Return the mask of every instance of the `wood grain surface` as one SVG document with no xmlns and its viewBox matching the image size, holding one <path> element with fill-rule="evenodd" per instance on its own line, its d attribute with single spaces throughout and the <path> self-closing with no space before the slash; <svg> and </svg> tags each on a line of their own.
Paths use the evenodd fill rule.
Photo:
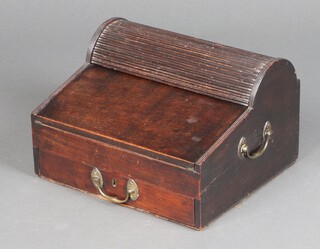
<svg viewBox="0 0 320 249">
<path fill-rule="evenodd" d="M 64 158 L 97 167 L 102 170 L 110 172 L 114 172 L 134 178 L 160 187 L 167 190 L 187 196 L 195 197 L 200 196 L 200 177 L 199 173 L 176 166 L 178 165 L 171 164 L 127 150 L 100 142 L 96 140 L 77 135 L 60 129 L 37 123 L 33 125 L 33 145 L 41 151 L 51 154 L 60 156 Z"/>
<path fill-rule="evenodd" d="M 134 179 L 138 186 L 141 194 L 137 200 L 135 201 L 130 200 L 122 205 L 128 206 L 147 211 L 174 221 L 190 226 L 194 226 L 194 199 L 186 196 L 180 195 L 146 182 L 142 181 L 138 179 Z M 44 152 L 40 152 L 41 170 L 40 176 L 63 185 L 71 187 L 100 197 L 100 195 L 91 182 L 90 174 L 93 167 L 78 161 L 67 159 L 59 156 Z M 128 176 L 115 172 L 108 172 L 101 170 L 102 175 L 104 179 L 104 192 L 111 196 L 114 196 L 121 199 L 125 197 L 125 186 L 128 179 Z M 118 184 L 116 188 L 113 187 L 111 183 L 113 178 L 117 179 Z M 106 205 L 111 204 L 106 201 Z"/>
<path fill-rule="evenodd" d="M 46 105 L 36 116 L 44 118 L 43 122 L 51 121 L 53 125 L 81 134 L 104 141 L 148 155 L 152 154 L 157 158 L 189 168 L 194 168 L 194 164 L 201 156 L 230 126 L 243 112 L 246 108 L 242 106 L 166 85 L 105 68 L 95 65 L 89 65 L 80 75 L 73 80 Z"/>
<path fill-rule="evenodd" d="M 32 113 L 32 120 L 35 172 L 41 177 L 100 197 L 91 181 L 90 173 L 93 167 L 99 168 L 106 182 L 104 192 L 122 199 L 125 194 L 125 183 L 130 177 L 136 181 L 140 190 L 140 197 L 135 201 L 130 200 L 123 205 L 143 210 L 196 229 L 201 229 L 294 162 L 298 156 L 300 85 L 291 62 L 283 59 L 277 59 L 230 47 L 130 22 L 120 18 L 107 20 L 96 32 L 89 49 L 87 63 L 68 80 Z M 265 153 L 255 160 L 238 157 L 238 145 L 241 137 L 245 137 L 251 151 L 257 150 L 262 142 L 262 131 L 266 121 L 272 123 L 273 133 Z M 113 178 L 118 179 L 118 186 L 114 189 L 111 183 Z"/>
<path fill-rule="evenodd" d="M 221 99 L 248 106 L 250 101 L 250 97 L 256 81 L 260 73 L 263 73 L 264 69 L 273 58 L 243 50 L 229 47 L 221 44 L 210 42 L 195 38 L 135 23 L 121 18 L 111 20 L 106 22 L 105 26 L 100 29 L 100 35 L 96 34 L 93 39 L 91 55 L 89 55 L 89 61 L 95 64 L 136 75 L 145 78 Z"/>
<path fill-rule="evenodd" d="M 212 150 L 212 154 L 208 154 L 203 160 L 198 162 L 201 169 L 201 194 L 200 203 L 196 205 L 199 209 L 195 213 L 199 215 L 200 227 L 206 226 L 210 222 L 224 212 L 233 206 L 263 184 L 270 180 L 295 162 L 298 156 L 299 134 L 299 120 L 300 84 L 296 77 L 294 68 L 291 63 L 285 60 L 280 60 L 272 65 L 268 70 L 262 81 L 258 92 L 256 98 L 255 108 L 239 120 Z M 273 133 L 269 144 L 264 154 L 260 157 L 253 160 L 246 158 L 240 159 L 238 155 L 238 145 L 241 137 L 245 137 L 252 151 L 259 147 L 262 142 L 262 133 L 264 125 L 266 121 L 270 121 L 272 125 Z"/>
</svg>

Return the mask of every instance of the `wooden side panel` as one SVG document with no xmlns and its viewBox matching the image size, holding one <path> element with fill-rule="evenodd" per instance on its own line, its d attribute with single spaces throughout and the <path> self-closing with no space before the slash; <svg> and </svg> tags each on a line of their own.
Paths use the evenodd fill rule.
<svg viewBox="0 0 320 249">
<path fill-rule="evenodd" d="M 283 60 L 278 62 L 272 66 L 262 82 L 256 97 L 255 103 L 255 107 L 231 132 L 227 137 L 223 139 L 214 152 L 203 161 L 201 167 L 201 202 L 198 211 L 201 215 L 198 215 L 202 227 L 234 205 L 247 195 L 267 181 L 289 166 L 294 163 L 298 155 L 299 129 L 299 102 L 300 88 L 292 65 L 288 62 Z M 260 157 L 253 160 L 245 158 L 241 160 L 238 156 L 238 145 L 241 137 L 245 137 L 250 148 L 250 151 L 258 148 L 261 143 L 262 137 L 262 131 L 266 121 L 270 121 L 273 129 L 273 135 L 265 153 Z"/>
<path fill-rule="evenodd" d="M 117 172 L 131 177 L 134 179 L 138 179 L 151 184 L 182 195 L 193 197 L 199 196 L 200 175 L 193 171 L 188 170 L 154 159 L 147 157 L 100 142 L 51 127 L 42 125 L 38 123 L 33 125 L 34 146 L 39 148 L 42 151 L 61 156 L 71 160 L 84 163 L 111 172 Z"/>
<path fill-rule="evenodd" d="M 35 147 L 33 147 L 34 164 L 34 168 L 35 174 L 39 175 L 40 173 L 39 171 L 40 163 L 39 148 Z"/>
<path fill-rule="evenodd" d="M 123 205 L 145 210 L 155 214 L 190 226 L 194 226 L 194 203 L 193 198 L 180 195 L 166 190 L 155 185 L 150 184 L 140 180 L 135 180 L 139 188 L 140 194 L 139 198 L 135 201 L 130 200 Z M 40 175 L 43 177 L 61 184 L 66 185 L 95 195 L 100 196 L 92 184 L 90 174 L 93 166 L 91 166 L 44 152 L 40 151 L 41 160 Z M 104 190 L 108 195 L 115 196 L 119 198 L 124 198 L 125 194 L 125 187 L 128 177 L 118 173 L 113 172 L 101 171 L 104 181 Z M 112 178 L 116 178 L 118 183 L 117 187 L 111 186 Z"/>
</svg>

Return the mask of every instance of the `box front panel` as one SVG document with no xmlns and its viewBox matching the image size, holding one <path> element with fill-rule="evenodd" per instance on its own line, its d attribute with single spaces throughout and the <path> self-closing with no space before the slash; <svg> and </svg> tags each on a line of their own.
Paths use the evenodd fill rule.
<svg viewBox="0 0 320 249">
<path fill-rule="evenodd" d="M 198 193 L 199 185 L 199 174 L 156 160 L 114 147 L 102 143 L 51 127 L 41 123 L 37 122 L 33 125 L 33 137 L 35 150 L 39 149 L 38 156 L 38 173 L 40 176 L 61 184 L 65 185 L 102 197 L 94 185 L 91 178 L 91 172 L 94 167 L 99 169 L 103 178 L 104 183 L 102 189 L 107 195 L 122 199 L 126 198 L 126 184 L 129 179 L 133 179 L 139 187 L 139 195 L 138 199 L 134 201 L 130 199 L 122 205 L 125 205 L 144 210 L 171 220 L 185 224 L 189 226 L 194 226 L 194 200 Z"/>
</svg>

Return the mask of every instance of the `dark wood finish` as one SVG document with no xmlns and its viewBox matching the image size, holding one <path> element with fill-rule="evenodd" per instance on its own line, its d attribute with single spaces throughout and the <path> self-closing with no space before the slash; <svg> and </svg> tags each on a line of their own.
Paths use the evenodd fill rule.
<svg viewBox="0 0 320 249">
<path fill-rule="evenodd" d="M 245 107 L 180 89 L 94 65 L 90 65 L 81 73 L 81 77 L 77 77 L 73 80 L 59 93 L 38 113 L 38 117 L 44 117 L 43 122 L 51 121 L 51 124 L 67 130 L 78 133 L 104 141 L 148 155 L 152 154 L 157 157 L 192 169 L 194 164 L 200 157 L 230 126 L 244 111 Z"/>
<path fill-rule="evenodd" d="M 149 157 L 138 154 L 134 152 L 109 145 L 104 143 L 55 128 L 44 125 L 38 123 L 33 126 L 33 134 L 34 146 L 45 152 L 56 155 L 59 155 L 67 159 L 83 163 L 97 167 L 102 170 L 110 172 L 114 172 L 147 182 L 173 192 L 192 197 L 200 196 L 200 181 L 199 183 L 200 176 L 198 173 Z"/>
<path fill-rule="evenodd" d="M 123 205 L 143 210 L 197 229 L 203 228 L 210 222 L 295 161 L 298 155 L 299 111 L 300 86 L 293 67 L 288 61 L 269 57 L 130 22 L 123 19 L 115 18 L 107 21 L 95 33 L 87 55 L 87 62 L 68 80 L 32 113 L 32 120 L 35 172 L 43 178 L 101 197 L 91 182 L 90 171 L 94 166 L 100 169 L 105 180 L 104 192 L 122 199 L 126 182 L 130 177 L 138 183 L 140 195 L 136 201 L 131 200 Z M 262 139 L 262 130 L 266 121 L 270 121 L 274 132 L 265 153 L 256 160 L 240 159 L 238 155 L 238 145 L 241 137 L 245 137 L 251 150 L 259 147 Z M 115 189 L 111 186 L 111 178 L 116 178 L 119 184 Z"/>
<path fill-rule="evenodd" d="M 162 30 L 135 23 L 120 18 L 111 20 L 106 22 L 105 26 L 100 28 L 100 35 L 96 34 L 92 42 L 95 44 L 89 57 L 89 62 L 109 68 L 115 69 L 121 71 L 195 92 L 247 106 L 249 105 L 251 93 L 253 89 L 258 76 L 273 58 L 207 41 L 202 40 L 172 32 Z"/>
<path fill-rule="evenodd" d="M 139 191 L 143 194 L 135 201 L 130 200 L 122 205 L 133 207 L 139 209 L 146 210 L 155 214 L 177 222 L 183 223 L 190 226 L 194 226 L 194 200 L 192 198 L 174 193 L 137 179 L 135 180 L 139 187 Z M 86 164 L 71 160 L 44 152 L 40 152 L 41 164 L 41 177 L 43 177 L 61 184 L 68 186 L 99 196 L 91 181 L 90 175 L 92 167 Z M 116 196 L 119 198 L 124 198 L 125 194 L 125 187 L 128 177 L 114 172 L 101 171 L 104 181 L 104 188 L 105 192 L 112 196 Z M 114 188 L 111 183 L 112 178 L 116 178 L 118 182 L 118 186 Z"/>
<path fill-rule="evenodd" d="M 201 213 L 201 222 L 200 227 L 204 226 L 231 207 L 254 190 L 295 162 L 298 156 L 299 124 L 299 106 L 300 86 L 297 80 L 293 66 L 287 60 L 280 60 L 271 66 L 264 77 L 257 93 L 255 107 L 245 115 L 239 121 L 235 126 L 230 128 L 229 134 L 222 139 L 217 147 L 213 149 L 212 154 L 208 156 L 201 162 L 201 189 L 200 208 L 197 213 Z M 261 142 L 263 126 L 266 121 L 271 121 L 274 133 L 266 152 L 259 158 L 254 160 L 246 159 L 239 159 L 237 153 L 237 149 L 239 141 L 242 136 L 246 137 L 252 149 L 257 148 Z"/>
<path fill-rule="evenodd" d="M 34 170 L 37 175 L 41 174 L 40 173 L 40 168 L 39 153 L 39 148 L 37 147 L 33 147 L 33 151 L 34 163 Z"/>
</svg>

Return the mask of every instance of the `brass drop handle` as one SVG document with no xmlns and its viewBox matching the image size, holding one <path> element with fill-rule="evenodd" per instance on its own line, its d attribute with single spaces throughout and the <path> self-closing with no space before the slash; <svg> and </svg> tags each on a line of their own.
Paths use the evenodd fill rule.
<svg viewBox="0 0 320 249">
<path fill-rule="evenodd" d="M 126 187 L 126 197 L 123 199 L 118 199 L 117 197 L 113 197 L 108 195 L 104 193 L 102 189 L 103 187 L 103 178 L 101 173 L 97 168 L 93 168 L 91 172 L 91 178 L 92 182 L 95 187 L 104 198 L 106 200 L 114 203 L 121 204 L 126 202 L 130 199 L 134 201 L 139 197 L 139 191 L 138 187 L 136 183 L 133 179 L 129 179 L 127 182 Z"/>
<path fill-rule="evenodd" d="M 245 157 L 252 159 L 255 159 L 259 157 L 266 151 L 270 138 L 273 133 L 272 127 L 270 122 L 268 120 L 265 124 L 263 131 L 263 140 L 259 148 L 250 152 L 249 151 L 249 147 L 247 143 L 246 144 L 246 140 L 243 136 L 240 140 L 238 147 L 238 154 L 241 159 Z"/>
</svg>

